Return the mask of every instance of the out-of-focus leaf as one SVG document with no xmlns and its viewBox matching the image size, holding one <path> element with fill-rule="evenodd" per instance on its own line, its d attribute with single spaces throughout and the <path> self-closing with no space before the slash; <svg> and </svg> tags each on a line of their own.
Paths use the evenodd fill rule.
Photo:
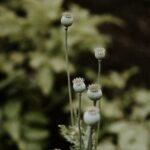
<svg viewBox="0 0 150 150">
<path fill-rule="evenodd" d="M 4 108 L 4 114 L 7 118 L 14 119 L 19 117 L 22 105 L 21 101 L 13 100 L 11 101 L 10 101 L 7 103 L 6 104 Z"/>
<path fill-rule="evenodd" d="M 17 120 L 11 120 L 4 123 L 4 128 L 7 132 L 9 136 L 10 135 L 13 140 L 16 141 L 16 142 L 20 140 L 20 136 L 21 132 L 20 133 L 21 129 L 21 125 L 19 121 L 20 120 L 15 119 Z"/>
<path fill-rule="evenodd" d="M 64 60 L 59 58 L 52 58 L 50 62 L 51 67 L 54 71 L 58 73 L 63 71 L 66 70 L 66 65 Z"/>
<path fill-rule="evenodd" d="M 16 34 L 21 31 L 20 24 L 21 26 L 21 19 L 18 19 L 13 12 L 10 11 L 6 9 L 3 8 L 5 7 L 0 7 L 0 13 L 4 14 L 2 15 L 4 16 L 0 16 L 0 37 L 7 36 L 12 34 Z"/>
<path fill-rule="evenodd" d="M 101 79 L 104 86 L 108 87 L 113 88 L 123 89 L 125 87 L 128 80 L 131 76 L 135 75 L 138 71 L 139 70 L 135 67 L 134 67 L 130 69 L 121 73 L 113 72 L 110 73 L 109 76 L 105 77 L 107 76 L 102 76 L 102 79 Z"/>
<path fill-rule="evenodd" d="M 150 104 L 145 105 L 140 107 L 140 106 L 133 107 L 133 112 L 131 117 L 133 118 L 131 119 L 141 120 L 145 120 L 146 118 L 150 113 Z"/>
<path fill-rule="evenodd" d="M 2 71 L 6 73 L 9 73 L 13 71 L 13 66 L 14 68 L 13 63 L 11 63 L 11 62 L 7 60 L 5 55 L 1 54 L 0 57 L 0 71 Z"/>
<path fill-rule="evenodd" d="M 119 134 L 118 133 L 122 132 L 123 129 L 126 128 L 126 127 L 128 123 L 129 122 L 123 121 L 118 121 L 120 122 L 111 123 L 113 124 L 109 125 L 108 130 L 110 132 L 115 133 Z"/>
<path fill-rule="evenodd" d="M 38 142 L 28 141 L 20 141 L 22 140 L 18 141 L 18 148 L 21 150 L 28 150 L 26 149 L 31 150 L 42 150 L 43 149 L 42 146 L 41 142 L 36 143 Z"/>
<path fill-rule="evenodd" d="M 101 109 L 104 116 L 108 118 L 115 118 L 113 119 L 122 118 L 123 117 L 123 113 L 121 107 L 121 102 L 117 101 L 117 100 L 110 103 L 111 102 L 107 102 L 103 97 L 103 100 L 101 102 L 102 108 Z"/>
<path fill-rule="evenodd" d="M 25 59 L 25 55 L 23 55 L 23 53 L 18 52 L 14 52 L 10 54 L 10 58 L 15 64 L 19 65 L 23 63 Z"/>
<path fill-rule="evenodd" d="M 116 150 L 116 146 L 111 142 L 113 141 L 107 140 L 105 141 L 104 141 L 98 145 L 97 149 L 110 150 Z"/>
<path fill-rule="evenodd" d="M 30 112 L 27 112 L 25 115 L 25 119 L 24 117 L 25 121 L 26 121 L 30 123 L 35 123 L 46 124 L 47 122 L 47 118 L 42 114 L 38 112 L 32 112 L 34 111 Z"/>
<path fill-rule="evenodd" d="M 46 55 L 43 54 L 38 52 L 33 52 L 35 53 L 30 53 L 30 64 L 33 69 L 37 69 L 44 65 L 45 64 L 47 59 Z"/>
<path fill-rule="evenodd" d="M 106 14 L 102 15 L 99 17 L 97 19 L 100 25 L 101 24 L 110 23 L 115 24 L 121 26 L 125 25 L 124 24 L 124 21 L 120 19 L 117 17 L 115 17 L 110 14 Z"/>
<path fill-rule="evenodd" d="M 39 140 L 43 140 L 47 138 L 49 134 L 50 133 L 46 130 L 42 129 L 37 128 L 39 129 L 33 128 L 25 128 L 24 132 L 25 130 L 24 135 L 26 139 L 35 141 Z"/>
<path fill-rule="evenodd" d="M 44 67 L 39 69 L 37 73 L 36 80 L 37 84 L 41 89 L 44 95 L 45 94 L 46 95 L 50 93 L 53 85 L 53 79 L 54 81 L 53 76 L 53 75 L 49 67 L 44 66 Z"/>
<path fill-rule="evenodd" d="M 23 147 L 22 145 L 23 148 L 22 149 L 20 148 L 22 150 L 43 150 L 43 146 L 42 145 L 39 141 L 38 143 L 36 142 L 25 142 L 24 145 L 22 143 Z M 21 147 L 21 146 L 20 145 L 20 147 Z"/>
<path fill-rule="evenodd" d="M 139 150 L 149 150 L 148 146 L 149 144 L 149 132 L 144 126 L 140 125 L 133 123 L 135 124 L 131 124 L 129 123 L 122 131 L 119 135 L 119 145 L 120 149 L 125 150 L 136 150 L 134 149 Z"/>
<path fill-rule="evenodd" d="M 148 105 L 149 104 L 150 106 L 150 100 L 149 99 L 150 95 L 150 91 L 145 89 L 136 89 L 132 91 L 134 100 L 139 104 L 142 105 L 146 105 L 144 104 Z"/>
</svg>

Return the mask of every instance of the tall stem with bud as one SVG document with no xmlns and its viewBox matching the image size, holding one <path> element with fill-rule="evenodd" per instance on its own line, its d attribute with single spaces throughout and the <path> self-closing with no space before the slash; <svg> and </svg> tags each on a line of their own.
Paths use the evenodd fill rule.
<svg viewBox="0 0 150 150">
<path fill-rule="evenodd" d="M 68 27 L 66 27 L 65 30 L 65 51 L 66 65 L 67 74 L 68 88 L 69 98 L 70 108 L 71 120 L 72 126 L 74 124 L 73 109 L 72 97 L 71 86 L 71 82 L 69 68 L 69 63 L 68 48 L 68 39 L 67 41 L 68 37 L 68 33 L 67 35 Z"/>
<path fill-rule="evenodd" d="M 73 21 L 73 15 L 72 17 L 71 13 L 67 12 L 65 13 L 64 13 L 61 19 L 61 24 L 64 25 L 65 29 L 65 51 L 66 67 L 67 74 L 68 88 L 69 98 L 70 108 L 71 122 L 72 126 L 74 123 L 73 108 L 72 96 L 71 87 L 70 73 L 69 70 L 69 63 L 68 48 L 68 27 L 72 25 Z"/>
<path fill-rule="evenodd" d="M 100 81 L 101 67 L 101 61 L 104 57 L 105 59 L 106 54 L 106 50 L 104 48 L 100 47 L 98 48 L 96 48 L 95 51 L 95 57 L 98 61 L 98 75 L 97 80 L 99 81 L 97 81 L 99 85 L 101 84 Z M 95 150 L 97 149 L 98 142 L 100 130 L 100 121 L 99 121 L 97 126 L 96 139 Z M 99 110 L 101 109 L 100 100 L 98 104 Z"/>
<path fill-rule="evenodd" d="M 85 86 L 84 79 L 79 77 L 77 79 L 76 77 L 73 81 L 73 87 L 74 91 L 78 93 L 79 95 L 79 102 L 78 117 L 78 122 L 79 136 L 79 147 L 80 149 L 78 150 L 82 150 L 83 145 L 82 144 L 82 139 L 81 124 L 81 99 L 82 93 L 86 88 L 86 84 Z"/>
</svg>

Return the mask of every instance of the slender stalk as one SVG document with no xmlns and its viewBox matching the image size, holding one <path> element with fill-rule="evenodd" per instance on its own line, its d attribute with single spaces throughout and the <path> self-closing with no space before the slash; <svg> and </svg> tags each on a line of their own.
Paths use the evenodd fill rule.
<svg viewBox="0 0 150 150">
<path fill-rule="evenodd" d="M 93 106 L 96 106 L 97 101 L 95 99 L 93 102 Z"/>
<path fill-rule="evenodd" d="M 100 130 L 100 121 L 99 119 L 97 126 L 96 138 L 95 149 L 96 150 L 97 148 L 99 136 Z M 101 61 L 99 58 L 98 63 L 98 84 L 100 84 L 100 80 L 101 66 Z M 101 109 L 100 100 L 99 100 L 98 104 L 99 110 Z"/>
<path fill-rule="evenodd" d="M 81 119 L 81 98 L 82 94 L 80 92 L 79 94 L 79 108 L 78 117 L 78 121 L 79 135 L 79 142 L 80 150 L 82 150 L 82 136 L 80 123 Z"/>
<path fill-rule="evenodd" d="M 71 88 L 70 71 L 69 73 L 69 63 L 68 48 L 68 34 L 67 33 L 68 29 L 69 28 L 65 27 L 65 52 L 66 66 L 67 76 L 68 84 L 68 88 L 69 98 L 70 108 L 71 122 L 72 126 L 74 124 L 73 109 L 72 97 Z"/>
<path fill-rule="evenodd" d="M 98 63 L 98 84 L 100 84 L 100 80 L 101 68 L 101 60 L 99 58 Z"/>
<path fill-rule="evenodd" d="M 89 137 L 88 142 L 87 150 L 92 150 L 92 127 L 91 125 L 89 131 L 90 129 L 89 133 Z"/>
</svg>

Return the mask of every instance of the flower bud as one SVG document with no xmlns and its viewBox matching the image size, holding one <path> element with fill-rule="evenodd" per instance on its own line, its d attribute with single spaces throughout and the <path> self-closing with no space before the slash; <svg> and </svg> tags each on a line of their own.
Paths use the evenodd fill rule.
<svg viewBox="0 0 150 150">
<path fill-rule="evenodd" d="M 79 77 L 80 78 L 75 78 L 73 81 L 73 88 L 75 92 L 80 92 L 80 93 L 84 91 L 86 88 L 86 86 L 84 82 L 84 79 Z"/>
<path fill-rule="evenodd" d="M 99 100 L 102 96 L 102 92 L 100 88 L 99 84 L 93 84 L 89 85 L 87 92 L 88 97 L 92 100 Z"/>
<path fill-rule="evenodd" d="M 97 59 L 101 59 L 105 58 L 106 54 L 106 52 L 105 48 L 101 47 L 99 47 L 95 49 L 95 58 Z"/>
<path fill-rule="evenodd" d="M 70 12 L 67 12 L 63 13 L 63 14 L 61 18 L 61 24 L 65 26 L 66 27 L 68 27 L 72 25 L 74 19 L 73 18 L 72 14 Z"/>
<path fill-rule="evenodd" d="M 85 112 L 83 116 L 83 118 L 84 122 L 88 125 L 94 125 L 100 120 L 100 116 L 99 109 L 96 107 L 93 106 L 91 107 L 86 111 Z"/>
</svg>

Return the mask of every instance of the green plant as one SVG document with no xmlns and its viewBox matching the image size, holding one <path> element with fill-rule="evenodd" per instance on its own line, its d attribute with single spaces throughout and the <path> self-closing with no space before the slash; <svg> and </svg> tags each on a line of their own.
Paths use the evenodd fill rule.
<svg viewBox="0 0 150 150">
<path fill-rule="evenodd" d="M 64 47 L 63 36 L 64 31 L 60 26 L 59 19 L 62 13 L 63 0 L 4 0 L 0 2 L 0 130 L 0 149 L 4 150 L 11 149 L 19 150 L 23 145 L 28 146 L 28 149 L 34 150 L 53 149 L 56 144 L 52 143 L 51 139 L 56 138 L 56 134 L 51 127 L 59 123 L 67 123 L 69 111 L 68 107 L 66 79 L 64 76 L 65 70 Z M 150 111 L 149 96 L 149 90 L 144 87 L 138 87 L 129 82 L 138 74 L 137 69 L 129 69 L 118 72 L 113 70 L 101 75 L 101 82 L 103 86 L 104 93 L 101 103 L 101 111 L 102 121 L 99 139 L 100 148 L 113 150 L 118 149 L 125 149 L 127 144 L 129 150 L 137 149 L 149 150 L 149 146 L 148 142 L 150 129 L 149 124 L 149 115 Z M 75 16 L 75 24 L 70 28 L 69 35 L 69 42 L 70 70 L 71 80 L 77 73 L 86 78 L 88 83 L 97 79 L 96 61 L 92 50 L 100 43 L 103 47 L 107 47 L 112 40 L 108 35 L 102 33 L 97 27 L 109 23 L 122 26 L 123 22 L 119 19 L 109 14 L 100 15 L 96 15 L 74 4 L 69 5 L 70 10 Z M 83 92 L 81 101 L 85 101 L 81 111 L 84 112 L 86 107 L 92 105 Z M 76 111 L 78 107 L 77 95 L 73 95 L 73 105 Z M 57 120 L 57 110 L 62 116 Z M 139 131 L 141 136 L 136 136 Z M 60 149 L 62 145 L 57 143 Z"/>
<path fill-rule="evenodd" d="M 28 146 L 28 149 L 43 149 L 49 144 L 48 137 L 51 137 L 51 130 L 46 127 L 52 124 L 51 117 L 47 117 L 51 111 L 61 104 L 66 105 L 65 97 L 63 103 L 60 98 L 56 89 L 58 86 L 54 83 L 59 82 L 64 85 L 60 78 L 54 78 L 59 75 L 59 77 L 65 72 L 65 62 L 64 58 L 62 36 L 58 36 L 64 32 L 57 24 L 57 23 L 62 12 L 62 0 L 56 0 L 52 2 L 51 0 L 12 0 L 2 2 L 0 6 L 0 95 L 1 99 L 0 108 L 0 118 L 2 122 L 0 125 L 2 130 L 0 133 L 0 147 L 3 149 L 9 149 L 14 146 L 17 149 L 22 149 L 23 145 Z M 85 47 L 78 44 L 81 43 L 85 44 L 89 48 L 93 47 L 91 46 L 92 41 L 102 41 L 104 46 L 109 40 L 109 38 L 102 34 L 98 34 L 95 28 L 99 23 L 102 24 L 106 21 L 110 20 L 114 21 L 115 19 L 109 17 L 109 15 L 100 17 L 95 16 L 87 26 L 93 30 L 89 32 L 84 27 L 84 17 L 87 21 L 91 16 L 86 9 L 82 9 L 76 5 L 71 6 L 72 11 L 79 14 L 77 19 L 75 20 L 81 24 L 77 24 L 77 28 L 73 28 L 69 38 L 71 42 L 71 49 L 77 49 L 77 52 L 71 51 L 72 59 L 77 58 L 76 56 L 85 51 Z M 8 104 L 8 106 L 13 102 L 12 110 L 19 109 L 16 116 L 11 118 L 6 116 L 3 110 Z M 30 116 L 32 112 L 38 117 L 39 115 L 39 120 L 43 119 L 46 120 L 44 124 L 32 121 L 28 123 L 25 118 L 26 114 Z M 41 140 L 37 139 L 28 138 L 24 138 L 30 129 L 34 130 L 34 132 L 29 132 L 31 136 L 35 133 L 42 131 L 46 132 L 45 137 L 41 135 Z M 12 130 L 10 121 L 16 122 L 17 138 L 14 139 L 13 132 L 13 128 Z M 60 95 L 66 95 L 66 86 L 63 86 L 59 89 Z M 75 72 L 74 68 L 74 64 L 70 63 L 70 73 Z M 93 32 L 96 33 L 94 39 L 88 38 L 83 41 L 83 37 L 93 36 Z M 77 33 L 78 25 L 79 27 L 80 37 Z M 24 133 L 24 125 L 26 130 Z M 4 126 L 6 122 L 7 127 Z M 119 23 L 119 20 L 115 21 Z"/>
<path fill-rule="evenodd" d="M 59 126 L 62 134 L 72 145 L 71 149 L 80 150 L 85 150 L 83 149 L 92 150 L 101 149 L 101 144 L 103 148 L 112 149 L 119 149 L 124 150 L 129 149 L 133 149 L 137 148 L 137 145 L 135 144 L 132 145 L 132 140 L 138 141 L 140 140 L 135 137 L 136 136 L 135 132 L 127 131 L 123 132 L 125 125 L 124 123 L 118 126 L 116 125 L 113 126 L 115 120 L 111 119 L 109 120 L 112 122 L 112 126 L 110 125 L 106 125 L 102 132 L 102 137 L 105 133 L 108 129 L 110 133 L 117 135 L 120 130 L 124 133 L 120 135 L 119 140 L 123 141 L 117 145 L 114 145 L 113 142 L 111 144 L 110 139 L 107 139 L 108 143 L 106 142 L 105 144 L 105 139 L 99 146 L 98 144 L 99 138 L 100 122 L 99 120 L 95 120 L 96 118 L 98 119 L 99 117 L 94 118 L 94 116 L 89 116 L 89 120 L 86 116 L 88 116 L 89 115 L 84 116 L 84 120 L 87 125 L 89 125 L 89 128 L 85 129 L 86 128 L 82 123 L 82 128 L 80 123 L 81 117 L 80 119 L 81 113 L 81 97 L 79 98 L 78 117 L 79 118 L 78 127 L 76 124 L 67 128 L 66 126 L 62 125 Z M 100 79 L 100 77 L 101 59 L 105 57 L 105 49 L 101 48 L 95 50 L 95 56 L 98 60 L 98 78 L 97 76 L 98 85 L 96 84 L 90 85 L 87 94 L 89 98 L 93 100 L 93 105 L 96 106 L 96 104 L 97 100 L 101 98 L 102 94 L 99 89 Z M 118 73 L 111 74 L 112 79 L 115 85 L 111 84 L 109 85 L 116 88 L 117 88 L 121 89 L 125 87 L 128 79 L 132 74 L 137 73 L 137 68 L 134 68 L 122 74 L 122 77 L 120 74 L 120 78 L 117 74 Z M 145 131 L 143 129 L 143 135 L 146 135 L 146 143 L 145 141 L 143 146 L 141 142 L 140 142 L 139 146 L 141 149 L 141 147 L 147 150 L 149 146 L 147 141 L 148 137 Z M 97 130 L 97 135 L 93 137 L 93 124 L 98 123 Z M 81 79 L 80 82 L 78 80 L 82 78 L 76 78 L 78 86 L 80 87 L 81 83 Z M 130 106 L 130 102 L 126 104 L 125 103 L 123 109 L 127 109 L 126 107 Z M 93 109 L 88 112 L 85 113 L 87 114 L 94 111 L 94 109 Z M 127 147 L 124 143 L 129 143 Z M 111 78 L 109 79 L 108 77 L 108 81 L 111 82 Z M 104 81 L 107 81 L 107 77 L 106 77 Z M 114 127 L 116 131 L 113 131 L 113 127 Z M 106 84 L 107 82 L 104 84 L 107 86 L 110 86 Z M 100 104 L 99 102 L 99 107 L 101 110 Z M 74 84 L 75 80 L 73 83 L 73 88 Z M 76 93 L 77 91 L 74 87 Z M 126 98 L 127 97 L 123 98 L 125 100 Z M 112 115 L 114 114 L 112 111 Z M 131 136 L 129 135 L 131 132 Z M 140 130 L 140 127 L 136 127 L 139 128 Z M 150 112 L 149 109 L 148 112 Z M 93 113 L 96 114 L 96 112 Z M 85 133 L 89 132 L 88 133 L 88 134 Z M 141 131 L 142 133 L 142 128 Z M 149 130 L 148 128 L 147 131 Z M 130 140 L 127 139 L 129 138 Z"/>
<path fill-rule="evenodd" d="M 67 137 L 68 131 L 67 133 L 67 128 L 64 126 L 59 126 L 61 129 L 62 135 L 70 142 L 74 144 L 74 145 L 72 148 L 79 150 L 86 150 L 84 149 L 90 150 L 97 149 L 97 146 L 99 134 L 100 117 L 100 113 L 98 108 L 96 108 L 97 102 L 102 96 L 102 91 L 101 91 L 99 83 L 100 79 L 100 65 L 101 59 L 103 59 L 105 57 L 106 53 L 104 48 L 97 48 L 95 51 L 95 56 L 97 60 L 98 58 L 98 75 L 97 80 L 98 78 L 98 83 L 89 85 L 89 87 L 87 93 L 88 97 L 93 101 L 93 107 L 86 111 L 84 115 L 84 122 L 90 127 L 86 130 L 89 130 L 89 134 L 84 134 L 85 137 L 84 138 L 82 134 L 81 123 L 81 99 L 82 93 L 85 89 L 86 87 L 84 81 L 84 79 L 80 78 L 75 78 L 73 81 L 73 87 L 75 92 L 79 93 L 79 97 L 78 118 L 78 131 L 79 136 L 78 139 L 80 140 L 74 139 L 78 137 L 76 137 L 72 138 L 72 141 L 68 135 Z M 72 25 L 73 21 L 73 17 L 72 17 L 71 13 L 66 13 L 62 16 L 61 21 L 62 25 L 66 26 L 65 27 L 65 46 L 66 52 L 65 50 L 66 60 L 67 71 L 68 85 L 68 89 L 70 105 L 70 110 L 72 127 L 70 129 L 76 128 L 76 123 L 74 126 L 74 122 L 75 118 L 72 116 L 75 116 L 76 118 L 75 114 L 73 115 L 73 109 L 72 100 L 71 91 L 70 74 L 69 69 L 68 42 L 68 35 L 67 37 L 68 26 Z M 93 132 L 94 126 L 97 122 L 97 131 L 96 142 L 94 145 L 93 140 Z M 99 109 L 100 107 L 100 102 L 99 104 Z M 66 132 L 65 132 L 62 130 L 66 130 Z M 69 134 L 73 134 L 69 131 L 70 132 Z M 84 144 L 87 143 L 87 145 Z M 86 139 L 87 141 L 84 140 Z"/>
</svg>

